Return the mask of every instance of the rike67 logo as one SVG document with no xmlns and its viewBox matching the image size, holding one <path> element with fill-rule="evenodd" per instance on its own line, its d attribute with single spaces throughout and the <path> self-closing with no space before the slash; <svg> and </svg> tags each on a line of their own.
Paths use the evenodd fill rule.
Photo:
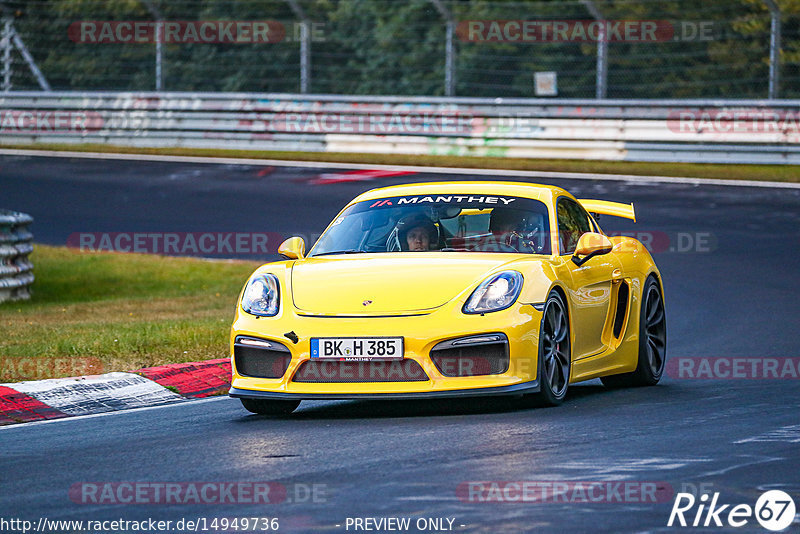
<svg viewBox="0 0 800 534">
<path fill-rule="evenodd" d="M 703 494 L 697 499 L 691 493 L 678 493 L 673 504 L 667 526 L 696 527 L 742 527 L 748 524 L 754 516 L 762 527 L 771 531 L 782 531 L 791 525 L 795 517 L 796 509 L 794 501 L 791 496 L 781 490 L 769 490 L 760 496 L 753 507 L 747 504 L 732 505 L 719 503 L 719 492 L 715 492 L 710 499 L 708 494 Z"/>
</svg>

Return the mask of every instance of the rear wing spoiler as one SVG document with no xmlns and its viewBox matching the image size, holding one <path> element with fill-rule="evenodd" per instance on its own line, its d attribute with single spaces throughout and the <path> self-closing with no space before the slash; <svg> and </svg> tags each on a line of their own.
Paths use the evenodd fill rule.
<svg viewBox="0 0 800 534">
<path fill-rule="evenodd" d="M 602 200 L 582 199 L 577 200 L 589 213 L 615 216 L 630 219 L 636 222 L 635 212 L 633 204 L 626 204 Z"/>
</svg>

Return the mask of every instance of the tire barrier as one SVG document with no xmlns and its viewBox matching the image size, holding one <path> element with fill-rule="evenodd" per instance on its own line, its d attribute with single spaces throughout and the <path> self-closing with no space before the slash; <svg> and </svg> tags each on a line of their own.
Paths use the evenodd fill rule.
<svg viewBox="0 0 800 534">
<path fill-rule="evenodd" d="M 29 299 L 31 295 L 30 286 L 34 282 L 33 265 L 28 256 L 33 250 L 32 240 L 34 235 L 28 230 L 28 226 L 33 222 L 33 218 L 27 214 L 0 209 L 0 302 L 18 300 Z"/>
</svg>

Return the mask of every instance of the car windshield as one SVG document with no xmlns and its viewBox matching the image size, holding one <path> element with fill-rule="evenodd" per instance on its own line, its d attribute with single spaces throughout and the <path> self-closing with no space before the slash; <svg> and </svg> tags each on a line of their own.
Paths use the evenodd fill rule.
<svg viewBox="0 0 800 534">
<path fill-rule="evenodd" d="M 469 195 L 416 195 L 369 200 L 357 203 L 349 207 L 332 223 L 310 252 L 310 256 L 363 253 L 400 252 L 422 252 L 426 251 L 551 254 L 548 211 L 546 205 L 540 201 L 526 198 L 475 194 Z"/>
</svg>

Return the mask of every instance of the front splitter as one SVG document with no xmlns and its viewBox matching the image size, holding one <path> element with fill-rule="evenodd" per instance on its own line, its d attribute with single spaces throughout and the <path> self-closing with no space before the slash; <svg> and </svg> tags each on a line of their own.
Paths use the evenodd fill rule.
<svg viewBox="0 0 800 534">
<path fill-rule="evenodd" d="M 324 393 L 319 394 L 301 393 L 269 392 L 231 388 L 228 395 L 234 398 L 269 399 L 280 400 L 352 400 L 356 399 L 371 400 L 385 399 L 390 400 L 394 399 L 399 400 L 452 398 L 527 394 L 538 392 L 540 388 L 538 380 L 506 386 L 453 390 L 406 393 L 334 393 L 330 394 Z"/>
</svg>

